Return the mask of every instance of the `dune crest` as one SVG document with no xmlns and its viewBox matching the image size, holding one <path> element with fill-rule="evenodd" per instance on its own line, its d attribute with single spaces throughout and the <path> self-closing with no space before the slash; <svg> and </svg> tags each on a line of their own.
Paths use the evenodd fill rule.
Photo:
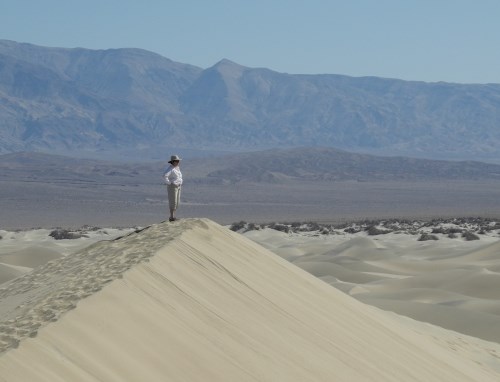
<svg viewBox="0 0 500 382">
<path fill-rule="evenodd" d="M 384 381 L 498 381 L 500 377 L 500 346 L 433 327 L 427 332 L 424 326 L 412 326 L 409 321 L 360 303 L 246 238 L 205 219 L 187 219 L 174 224 L 158 224 L 115 241 L 98 243 L 76 254 L 48 264 L 3 286 L 0 305 L 2 332 L 25 332 L 20 338 L 2 336 L 3 344 L 14 339 L 0 356 L 0 375 L 4 381 L 96 381 L 110 380 L 131 381 Z M 23 322 L 32 328 L 16 328 Z"/>
</svg>

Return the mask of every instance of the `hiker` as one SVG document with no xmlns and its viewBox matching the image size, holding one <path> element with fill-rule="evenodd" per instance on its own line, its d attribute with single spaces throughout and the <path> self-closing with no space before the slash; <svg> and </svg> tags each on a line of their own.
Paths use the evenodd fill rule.
<svg viewBox="0 0 500 382">
<path fill-rule="evenodd" d="M 165 169 L 164 176 L 165 182 L 167 185 L 169 205 L 170 214 L 169 221 L 172 222 L 176 220 L 175 214 L 180 202 L 181 187 L 183 182 L 182 175 L 179 166 L 181 159 L 178 155 L 172 155 L 169 162 L 170 165 Z"/>
</svg>

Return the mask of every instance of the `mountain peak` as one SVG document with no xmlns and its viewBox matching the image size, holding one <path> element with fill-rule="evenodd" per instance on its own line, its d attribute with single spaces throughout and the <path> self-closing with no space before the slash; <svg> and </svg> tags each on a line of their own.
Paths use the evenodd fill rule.
<svg viewBox="0 0 500 382">
<path fill-rule="evenodd" d="M 248 68 L 232 61 L 224 58 L 215 64 L 211 69 L 215 70 L 223 74 L 238 77 L 243 73 L 243 71 L 247 70 Z"/>
<path fill-rule="evenodd" d="M 223 58 L 214 65 L 214 67 L 227 66 L 233 67 L 234 66 L 243 68 L 245 67 L 235 62 L 225 58 Z"/>
</svg>

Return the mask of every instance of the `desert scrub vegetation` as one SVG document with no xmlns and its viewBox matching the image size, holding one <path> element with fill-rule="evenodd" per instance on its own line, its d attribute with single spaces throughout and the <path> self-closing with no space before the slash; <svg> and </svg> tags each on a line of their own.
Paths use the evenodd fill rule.
<svg viewBox="0 0 500 382">
<path fill-rule="evenodd" d="M 366 232 L 371 236 L 387 234 L 393 232 L 392 230 L 388 229 L 381 229 L 374 225 L 372 225 L 366 229 Z"/>
<path fill-rule="evenodd" d="M 432 233 L 447 234 L 445 235 L 454 234 L 465 232 L 463 228 L 452 227 L 450 228 L 441 227 L 433 227 L 432 229 Z"/>
<path fill-rule="evenodd" d="M 480 237 L 477 235 L 469 231 L 464 231 L 461 236 L 467 241 L 480 240 Z"/>
<path fill-rule="evenodd" d="M 72 239 L 77 239 L 83 237 L 84 237 L 84 235 L 79 233 L 72 232 L 68 230 L 64 229 L 55 229 L 49 233 L 49 236 L 54 238 L 55 240 Z"/>
<path fill-rule="evenodd" d="M 293 232 L 291 226 L 284 224 L 276 223 L 272 223 L 268 225 L 268 228 L 287 233 Z"/>
<path fill-rule="evenodd" d="M 253 230 L 268 228 L 287 233 L 305 233 L 309 232 L 314 235 L 336 235 L 355 234 L 363 232 L 370 236 L 388 234 L 388 233 L 405 234 L 416 236 L 418 240 L 422 241 L 429 240 L 437 240 L 441 237 L 445 237 L 456 239 L 460 237 L 467 241 L 480 239 L 479 235 L 496 234 L 500 235 L 500 222 L 492 219 L 472 217 L 474 218 L 464 218 L 434 219 L 430 221 L 401 219 L 371 220 L 366 219 L 364 220 L 334 224 L 329 224 L 313 222 L 293 222 L 289 223 L 281 222 L 275 222 L 264 224 L 260 224 L 248 223 L 244 221 L 233 223 L 230 227 L 231 230 L 242 233 Z"/>
<path fill-rule="evenodd" d="M 233 231 L 243 233 L 248 231 L 259 230 L 261 229 L 261 226 L 257 224 L 253 223 L 248 223 L 244 221 L 240 221 L 240 222 L 233 223 L 229 228 Z"/>
<path fill-rule="evenodd" d="M 354 234 L 363 231 L 363 229 L 359 227 L 348 227 L 343 230 L 346 233 Z"/>
<path fill-rule="evenodd" d="M 427 233 L 422 233 L 418 239 L 418 241 L 424 241 L 435 240 L 439 240 L 439 238 L 435 235 Z"/>
<path fill-rule="evenodd" d="M 231 224 L 230 229 L 231 230 L 237 232 L 243 230 L 245 227 L 246 229 L 247 223 L 244 221 L 239 221 L 241 222 L 236 222 Z"/>
</svg>

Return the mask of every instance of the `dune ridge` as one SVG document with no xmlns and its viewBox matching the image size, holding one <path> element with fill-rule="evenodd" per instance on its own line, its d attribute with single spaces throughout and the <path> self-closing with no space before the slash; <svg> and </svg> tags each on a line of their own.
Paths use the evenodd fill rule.
<svg viewBox="0 0 500 382">
<path fill-rule="evenodd" d="M 206 219 L 187 219 L 174 224 L 157 224 L 114 241 L 97 243 L 74 255 L 50 263 L 1 287 L 0 310 L 3 332 L 25 333 L 19 337 L 2 338 L 4 351 L 0 356 L 0 375 L 4 381 L 138 381 L 406 381 L 498 381 L 500 377 L 500 345 L 479 340 L 415 322 L 379 310 L 357 301 L 246 238 Z"/>
<path fill-rule="evenodd" d="M 70 231 L 62 229 L 40 229 L 8 231 L 0 230 L 0 284 L 7 282 L 25 273 L 29 273 L 34 269 L 49 262 L 79 251 L 93 243 L 105 240 L 110 240 L 124 235 L 133 231 L 138 228 L 114 228 L 102 229 L 97 227 L 85 226 L 79 229 Z"/>
<path fill-rule="evenodd" d="M 340 290 L 365 303 L 441 327 L 486 340 L 500 343 L 500 262 L 500 234 L 498 221 L 486 221 L 479 219 L 461 219 L 453 223 L 438 221 L 423 224 L 413 221 L 405 223 L 406 228 L 402 230 L 401 224 L 389 224 L 376 226 L 375 236 L 366 229 L 356 229 L 352 226 L 324 233 L 322 226 L 310 231 L 287 232 L 286 226 L 276 227 L 281 230 L 266 228 L 244 231 L 244 235 Z M 450 235 L 460 231 L 475 232 L 478 236 L 478 240 L 469 240 L 465 237 Z M 434 235 L 438 240 L 422 241 L 418 238 L 426 234 Z"/>
<path fill-rule="evenodd" d="M 56 321 L 62 314 L 76 307 L 78 301 L 98 291 L 106 284 L 121 276 L 126 270 L 153 255 L 163 245 L 182 231 L 180 226 L 167 230 L 161 230 L 157 227 L 150 227 L 149 234 L 154 236 L 156 240 L 137 240 L 137 232 L 109 241 L 99 241 L 72 255 L 53 260 L 14 280 L 0 285 L 0 334 L 0 353 L 18 345 L 19 341 L 27 337 L 32 337 L 36 336 L 38 329 L 48 323 Z"/>
</svg>

